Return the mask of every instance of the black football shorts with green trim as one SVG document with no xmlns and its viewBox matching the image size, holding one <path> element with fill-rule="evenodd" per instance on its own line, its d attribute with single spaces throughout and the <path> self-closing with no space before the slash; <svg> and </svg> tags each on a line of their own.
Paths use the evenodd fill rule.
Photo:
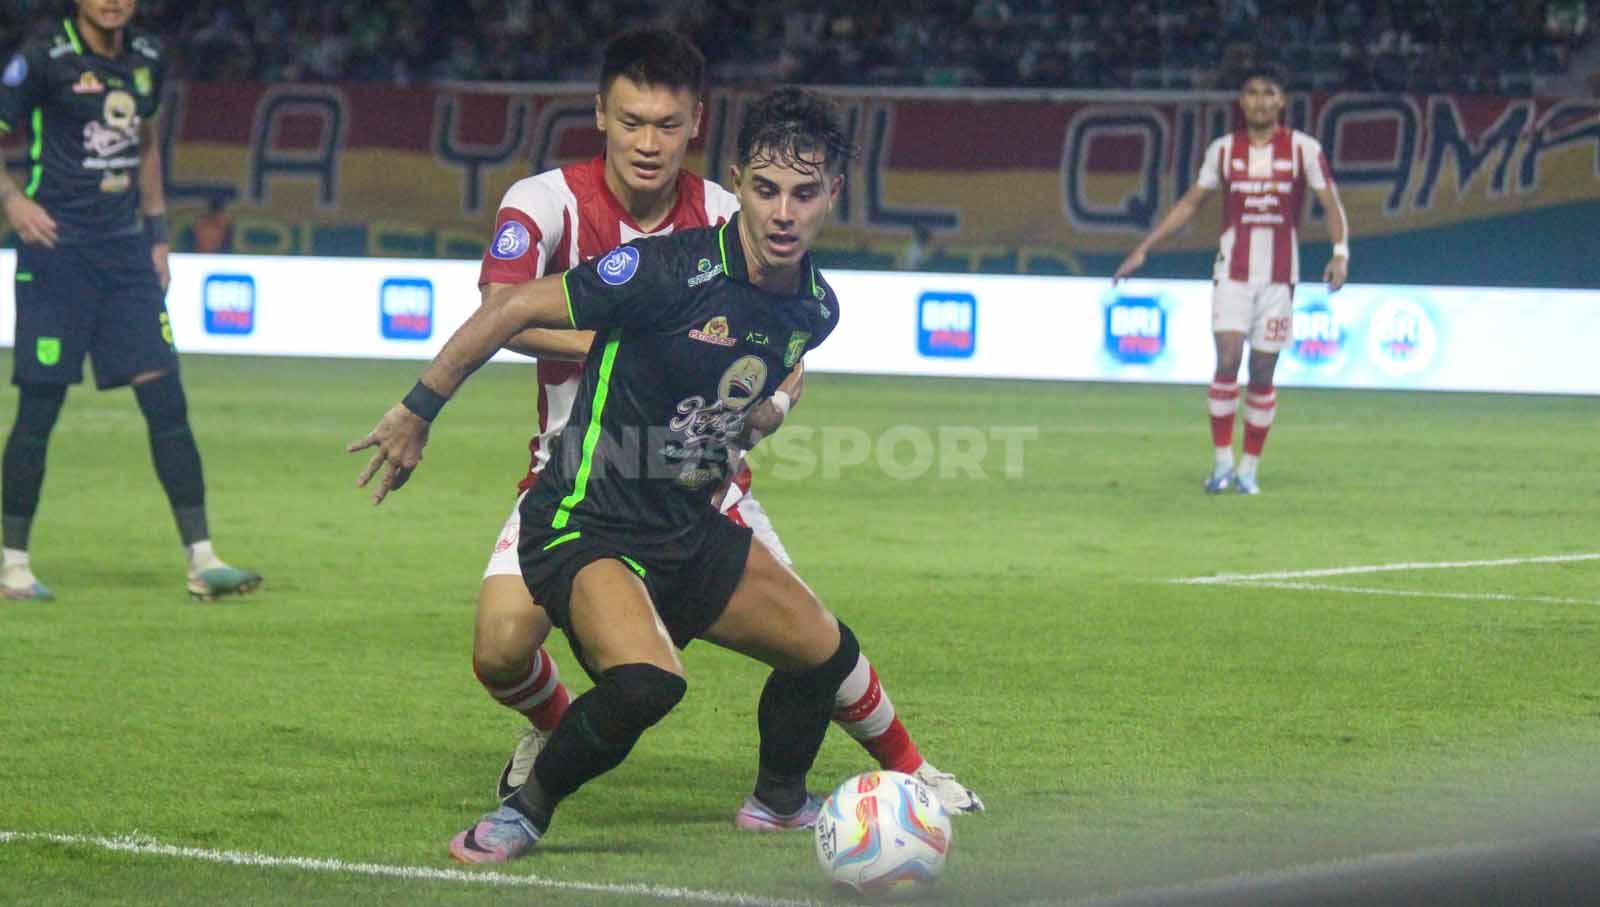
<svg viewBox="0 0 1600 907">
<path fill-rule="evenodd" d="M 141 236 L 132 235 L 86 243 L 63 244 L 53 248 L 23 245 L 17 251 L 15 294 L 16 308 L 13 384 L 77 384 L 83 380 L 83 358 L 90 355 L 97 388 L 106 389 L 127 385 L 133 377 L 149 371 L 175 371 L 178 364 L 162 290 L 152 262 L 150 243 Z"/>
<path fill-rule="evenodd" d="M 657 613 L 676 647 L 683 650 L 721 617 L 743 574 L 753 535 L 749 528 L 735 524 L 708 505 L 703 520 L 671 544 L 645 544 L 607 536 L 573 524 L 558 530 L 550 526 L 555 512 L 529 505 L 536 495 L 524 497 L 518 553 L 524 580 L 535 601 L 545 609 L 554 624 L 565 632 L 575 648 L 579 645 L 570 632 L 570 601 L 573 579 L 582 568 L 600 559 L 619 559 L 643 579 Z"/>
</svg>

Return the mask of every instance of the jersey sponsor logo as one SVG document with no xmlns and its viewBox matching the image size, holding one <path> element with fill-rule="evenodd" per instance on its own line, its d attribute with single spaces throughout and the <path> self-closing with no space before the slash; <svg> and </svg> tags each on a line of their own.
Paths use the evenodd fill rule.
<svg viewBox="0 0 1600 907">
<path fill-rule="evenodd" d="M 689 330 L 689 336 L 693 339 L 703 342 L 726 347 L 736 346 L 737 340 L 730 335 L 730 328 L 726 317 L 718 315 L 707 321 L 703 328 Z"/>
<path fill-rule="evenodd" d="M 719 263 L 714 265 L 708 258 L 701 258 L 698 263 L 698 273 L 687 281 L 688 287 L 696 287 L 708 282 L 723 273 L 723 266 Z"/>
<path fill-rule="evenodd" d="M 806 345 L 813 334 L 809 332 L 796 331 L 791 333 L 786 348 L 783 361 L 785 367 L 789 368 L 794 366 L 804 354 Z"/>
<path fill-rule="evenodd" d="M 492 257 L 502 260 L 513 260 L 523 255 L 531 247 L 531 234 L 524 225 L 516 221 L 507 221 L 498 231 L 491 246 L 490 253 Z"/>
<path fill-rule="evenodd" d="M 633 278 L 637 271 L 641 255 L 635 247 L 621 246 L 611 251 L 597 262 L 596 271 L 602 281 L 611 286 L 622 286 Z"/>
<path fill-rule="evenodd" d="M 211 274 L 203 281 L 202 294 L 205 332 L 215 335 L 250 335 L 254 328 L 256 305 L 256 290 L 254 278 L 243 274 Z"/>
<path fill-rule="evenodd" d="M 142 35 L 133 39 L 131 46 L 133 50 L 152 60 L 157 60 L 161 57 L 159 49 L 153 41 L 147 37 Z"/>
<path fill-rule="evenodd" d="M 1338 366 L 1345 358 L 1347 334 L 1343 319 L 1327 299 L 1314 299 L 1296 307 L 1293 313 L 1293 338 L 1289 349 L 1292 356 L 1301 363 L 1311 367 L 1327 369 Z"/>
<path fill-rule="evenodd" d="M 976 298 L 972 293 L 928 291 L 921 294 L 918 301 L 918 352 L 925 357 L 956 358 L 971 358 L 975 351 L 976 329 Z"/>
<path fill-rule="evenodd" d="M 668 428 L 679 436 L 668 440 L 660 453 L 667 461 L 681 464 L 675 481 L 682 487 L 693 490 L 724 479 L 728 473 L 727 442 L 741 431 L 744 425 L 745 410 L 763 394 L 768 376 L 768 366 L 760 356 L 748 355 L 740 357 L 728 366 L 719 380 L 716 401 L 709 401 L 701 394 L 683 399 L 675 408 L 677 414 L 668 422 Z"/>
<path fill-rule="evenodd" d="M 1158 298 L 1145 296 L 1116 296 L 1105 308 L 1105 347 L 1114 359 L 1127 364 L 1149 364 L 1161 356 L 1166 348 L 1167 314 Z"/>
<path fill-rule="evenodd" d="M 97 74 L 92 71 L 84 71 L 73 86 L 72 91 L 76 94 L 86 94 L 101 93 L 105 91 L 106 87 Z"/>
<path fill-rule="evenodd" d="M 429 339 L 433 331 L 434 317 L 434 289 L 431 280 L 416 278 L 389 278 L 380 285 L 379 303 L 381 336 L 388 340 L 419 341 Z"/>
<path fill-rule="evenodd" d="M 27 76 L 28 70 L 27 61 L 23 55 L 17 54 L 12 57 L 6 66 L 0 80 L 8 87 L 19 87 Z"/>
<path fill-rule="evenodd" d="M 1370 318 L 1367 334 L 1371 359 L 1389 375 L 1414 375 L 1426 369 L 1436 355 L 1439 345 L 1438 331 L 1428 311 L 1416 301 L 1405 298 L 1392 298 L 1379 305 Z"/>
</svg>

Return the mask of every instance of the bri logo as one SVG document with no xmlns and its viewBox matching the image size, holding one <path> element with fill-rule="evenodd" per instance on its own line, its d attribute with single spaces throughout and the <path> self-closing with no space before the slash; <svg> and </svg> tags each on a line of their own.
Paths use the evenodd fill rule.
<svg viewBox="0 0 1600 907">
<path fill-rule="evenodd" d="M 1371 317 L 1368 329 L 1369 352 L 1374 362 L 1389 375 L 1412 375 L 1426 369 L 1435 356 L 1439 347 L 1438 331 L 1431 316 L 1420 303 L 1406 298 L 1388 299 L 1379 305 Z"/>
<path fill-rule="evenodd" d="M 1127 364 L 1150 364 L 1163 354 L 1166 345 L 1167 315 L 1158 298 L 1146 296 L 1117 296 L 1107 306 L 1105 312 L 1105 347 L 1114 359 Z"/>
<path fill-rule="evenodd" d="M 431 280 L 417 278 L 389 278 L 381 284 L 379 302 L 381 335 L 388 340 L 418 341 L 430 339 L 433 329 L 434 294 Z"/>
<path fill-rule="evenodd" d="M 975 353 L 976 330 L 976 299 L 973 293 L 930 291 L 922 293 L 918 301 L 918 351 L 922 356 L 948 358 L 971 358 Z"/>
<path fill-rule="evenodd" d="M 253 332 L 256 303 L 255 281 L 251 276 L 240 274 L 212 274 L 203 281 L 202 297 L 205 332 L 215 335 L 248 335 Z"/>
<path fill-rule="evenodd" d="M 1293 340 L 1289 350 L 1295 359 L 1308 366 L 1321 367 L 1333 367 L 1343 360 L 1346 341 L 1346 328 L 1343 320 L 1325 299 L 1318 299 L 1295 309 L 1293 316 Z"/>
</svg>

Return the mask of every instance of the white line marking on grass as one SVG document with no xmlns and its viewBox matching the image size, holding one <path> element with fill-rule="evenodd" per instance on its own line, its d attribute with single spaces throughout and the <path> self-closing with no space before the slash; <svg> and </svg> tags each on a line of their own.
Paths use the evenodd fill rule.
<svg viewBox="0 0 1600 907">
<path fill-rule="evenodd" d="M 1238 588 L 1267 588 L 1303 591 L 1323 591 L 1401 597 L 1541 603 L 1592 605 L 1600 605 L 1600 599 L 1586 599 L 1545 596 L 1530 596 L 1499 593 L 1473 593 L 1411 590 L 1348 586 L 1328 584 L 1253 580 L 1226 584 Z"/>
<path fill-rule="evenodd" d="M 112 837 L 0 830 L 0 843 L 37 841 L 146 855 L 243 866 L 326 872 L 420 881 L 445 882 L 546 889 L 755 907 L 810 907 L 817 902 L 776 899 L 737 893 L 706 891 L 654 885 L 573 882 L 499 872 L 347 862 L 328 858 L 283 857 L 247 852 L 214 850 L 165 844 L 147 837 L 132 835 Z"/>
<path fill-rule="evenodd" d="M 1388 572 L 1436 569 L 1458 569 L 1536 564 L 1563 563 L 1600 560 L 1600 553 L 1541 556 L 1472 561 L 1396 563 L 1249 574 L 1224 574 L 1173 579 L 1171 583 L 1197 585 L 1228 585 L 1263 580 L 1290 580 Z"/>
</svg>

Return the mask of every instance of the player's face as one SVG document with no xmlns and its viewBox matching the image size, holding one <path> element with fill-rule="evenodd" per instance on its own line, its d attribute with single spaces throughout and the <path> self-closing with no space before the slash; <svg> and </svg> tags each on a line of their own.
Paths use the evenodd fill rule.
<svg viewBox="0 0 1600 907">
<path fill-rule="evenodd" d="M 1241 91 L 1239 103 L 1244 113 L 1247 126 L 1257 128 L 1264 128 L 1276 125 L 1285 106 L 1286 100 L 1281 87 L 1271 80 L 1257 77 L 1247 81 Z"/>
<path fill-rule="evenodd" d="M 817 238 L 837 198 L 843 183 L 843 175 L 835 175 L 822 168 L 802 166 L 797 169 L 795 162 L 756 154 L 750 164 L 732 169 L 736 193 L 740 201 L 741 227 L 750 250 L 763 270 L 777 270 L 796 265 Z"/>
<path fill-rule="evenodd" d="M 83 18 L 98 28 L 107 31 L 114 31 L 125 27 L 133 17 L 137 6 L 137 0 L 77 0 L 78 10 Z"/>
<path fill-rule="evenodd" d="M 672 185 L 681 169 L 690 140 L 697 136 L 702 104 L 693 91 L 687 88 L 667 88 L 643 85 L 625 76 L 618 76 L 603 94 L 597 96 L 596 125 L 605 135 L 606 165 L 614 180 L 634 192 L 653 193 Z"/>
</svg>

